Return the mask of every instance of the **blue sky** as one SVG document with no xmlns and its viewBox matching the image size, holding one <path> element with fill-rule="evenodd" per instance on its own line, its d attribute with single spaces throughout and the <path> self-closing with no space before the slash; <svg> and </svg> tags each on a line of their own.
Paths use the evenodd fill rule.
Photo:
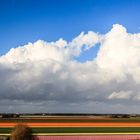
<svg viewBox="0 0 140 140">
<path fill-rule="evenodd" d="M 0 43 L 1 41 L 0 50 L 0 55 L 4 54 L 11 48 L 26 44 L 29 42 L 33 42 L 40 39 L 47 41 L 55 41 L 60 38 L 64 38 L 68 41 L 70 41 L 75 37 L 82 31 L 86 32 L 92 30 L 96 32 L 105 33 L 110 30 L 113 24 L 117 23 L 121 24 L 127 28 L 130 33 L 139 32 L 140 22 L 139 16 L 140 10 L 139 6 L 140 2 L 139 0 L 0 0 Z M 91 54 L 86 54 L 85 58 L 83 56 L 78 60 L 84 60 Z M 95 52 L 97 51 L 95 48 Z"/>
<path fill-rule="evenodd" d="M 105 113 L 140 113 L 140 55 L 140 20 L 139 16 L 140 10 L 140 0 L 0 0 L 0 112 L 30 112 L 60 112 Z"/>
</svg>

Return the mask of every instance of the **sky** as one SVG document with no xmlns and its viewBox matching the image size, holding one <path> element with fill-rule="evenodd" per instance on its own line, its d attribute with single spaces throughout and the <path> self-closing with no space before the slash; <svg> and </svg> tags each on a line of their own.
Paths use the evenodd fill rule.
<svg viewBox="0 0 140 140">
<path fill-rule="evenodd" d="M 140 113 L 139 107 L 140 103 L 140 32 L 140 21 L 139 17 L 140 9 L 140 0 L 0 0 L 0 113 L 34 113 L 39 112 L 62 113 Z"/>
</svg>

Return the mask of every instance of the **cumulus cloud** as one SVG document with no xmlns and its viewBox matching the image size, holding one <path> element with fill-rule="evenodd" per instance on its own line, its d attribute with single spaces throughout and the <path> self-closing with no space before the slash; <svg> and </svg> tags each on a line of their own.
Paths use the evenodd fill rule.
<svg viewBox="0 0 140 140">
<path fill-rule="evenodd" d="M 98 54 L 97 59 L 97 64 L 99 68 L 103 69 L 104 72 L 108 73 L 108 71 L 112 71 L 111 75 L 110 72 L 107 78 L 111 80 L 114 79 L 112 78 L 119 80 L 117 81 L 125 80 L 125 77 L 126 79 L 128 75 L 131 75 L 133 79 L 137 82 L 140 82 L 139 76 L 138 72 L 140 67 L 139 68 L 140 58 L 139 56 L 140 52 L 140 34 L 133 34 L 127 33 L 126 28 L 121 25 L 115 24 L 117 25 L 113 25 L 113 27 L 110 32 L 109 32 L 106 34 L 105 35 Z"/>
<path fill-rule="evenodd" d="M 108 113 L 139 113 L 139 104 L 140 96 L 139 92 L 140 78 L 140 33 L 134 34 L 128 33 L 126 27 L 115 23 L 110 31 L 105 34 L 101 34 L 90 31 L 87 33 L 82 32 L 70 42 L 68 42 L 61 38 L 57 41 L 53 42 L 48 42 L 41 40 L 22 46 L 12 49 L 4 55 L 0 57 L 0 112 L 22 112 L 63 112 Z M 74 59 L 80 55 L 85 51 L 89 50 L 97 44 L 101 45 L 95 58 L 82 63 Z"/>
</svg>

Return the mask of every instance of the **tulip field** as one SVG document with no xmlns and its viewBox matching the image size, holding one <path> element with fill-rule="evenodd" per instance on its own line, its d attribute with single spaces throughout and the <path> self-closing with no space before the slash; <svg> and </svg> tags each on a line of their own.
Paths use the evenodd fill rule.
<svg viewBox="0 0 140 140">
<path fill-rule="evenodd" d="M 33 135 L 36 135 L 39 139 L 40 140 L 46 140 L 44 139 L 51 140 L 78 140 L 108 140 L 140 140 L 140 118 L 106 118 L 108 117 L 98 118 L 91 117 L 85 116 L 87 117 L 55 117 L 35 118 L 6 118 L 1 118 L 0 121 L 0 135 L 10 135 L 11 132 L 15 125 L 19 123 L 22 123 L 27 125 L 32 129 Z"/>
<path fill-rule="evenodd" d="M 89 135 L 85 135 L 87 136 L 38 136 L 38 139 L 41 140 L 140 140 L 140 135 L 91 135 L 93 136 Z"/>
</svg>

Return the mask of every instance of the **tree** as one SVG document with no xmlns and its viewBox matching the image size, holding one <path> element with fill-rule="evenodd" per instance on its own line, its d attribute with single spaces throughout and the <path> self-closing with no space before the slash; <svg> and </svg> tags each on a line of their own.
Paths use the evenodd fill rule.
<svg viewBox="0 0 140 140">
<path fill-rule="evenodd" d="M 33 140 L 32 131 L 27 125 L 21 124 L 17 124 L 11 134 L 11 140 Z"/>
</svg>

